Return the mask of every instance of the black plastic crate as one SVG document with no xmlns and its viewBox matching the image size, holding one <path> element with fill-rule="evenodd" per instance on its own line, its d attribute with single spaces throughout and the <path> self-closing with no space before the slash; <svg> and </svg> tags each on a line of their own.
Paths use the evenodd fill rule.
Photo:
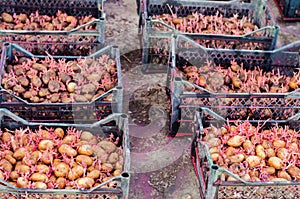
<svg viewBox="0 0 300 199">
<path fill-rule="evenodd" d="M 146 73 L 159 72 L 165 72 L 168 65 L 165 64 L 165 60 L 168 60 L 168 53 L 171 53 L 170 40 L 171 34 L 182 34 L 191 38 L 198 43 L 208 48 L 246 49 L 255 50 L 253 49 L 267 50 L 271 50 L 275 48 L 279 30 L 275 20 L 272 16 L 270 10 L 265 1 L 259 0 L 253 0 L 249 3 L 246 3 L 239 0 L 234 0 L 229 2 L 205 1 L 189 1 L 185 0 L 179 1 L 170 1 L 150 0 L 145 3 L 144 13 L 146 20 L 146 26 L 144 31 L 143 66 L 143 71 Z M 231 35 L 209 34 L 187 33 L 181 32 L 168 25 L 161 21 L 151 19 L 152 16 L 162 14 L 171 14 L 170 10 L 179 17 L 183 17 L 191 14 L 195 12 L 201 13 L 205 16 L 216 15 L 214 14 L 219 13 L 226 17 L 232 17 L 235 13 L 240 17 L 247 16 L 259 29 L 245 35 L 237 36 Z M 161 47 L 165 51 L 160 51 Z"/>
<path fill-rule="evenodd" d="M 107 54 L 110 58 L 115 59 L 116 63 L 118 81 L 116 86 L 98 97 L 94 100 L 89 102 L 63 103 L 31 103 L 2 88 L 0 92 L 1 97 L 0 108 L 6 108 L 15 114 L 29 121 L 48 122 L 87 123 L 92 123 L 102 119 L 113 113 L 122 113 L 122 99 L 123 93 L 121 77 L 121 71 L 119 49 L 115 46 L 108 46 L 86 57 L 98 58 L 102 55 Z M 3 74 L 5 68 L 16 55 L 19 57 L 25 57 L 45 59 L 46 55 L 34 55 L 19 46 L 15 44 L 10 44 L 6 43 L 4 46 L 2 55 L 1 74 Z M 53 56 L 54 59 L 63 58 L 71 60 L 76 60 L 80 56 Z"/>
<path fill-rule="evenodd" d="M 37 129 L 45 127 L 52 128 L 61 127 L 59 128 L 65 129 L 72 127 L 76 128 L 77 130 L 88 131 L 102 138 L 107 138 L 113 135 L 112 140 L 118 140 L 117 146 L 122 147 L 123 165 L 123 170 L 121 175 L 114 177 L 108 181 L 106 181 L 95 187 L 88 190 L 84 190 L 48 189 L 24 189 L 18 188 L 0 179 L 1 186 L 0 197 L 3 198 L 72 198 L 83 198 L 120 199 L 128 199 L 130 172 L 130 150 L 128 128 L 128 119 L 126 114 L 113 114 L 104 119 L 92 124 L 75 124 L 53 123 L 45 123 L 29 122 L 15 115 L 6 109 L 0 109 L 0 127 L 3 131 L 6 129 L 13 130 L 22 128 L 23 129 L 29 128 L 32 129 Z M 105 188 L 106 185 L 112 181 L 116 182 L 116 188 Z"/>
<path fill-rule="evenodd" d="M 200 108 L 195 112 L 194 119 L 194 130 L 197 135 L 192 145 L 192 160 L 194 164 L 196 174 L 198 178 L 200 186 L 200 198 L 205 199 L 216 199 L 239 198 L 260 198 L 264 199 L 275 198 L 299 198 L 300 181 L 280 181 L 274 182 L 270 181 L 264 182 L 250 182 L 243 179 L 229 170 L 213 162 L 209 149 L 209 145 L 202 139 L 205 135 L 204 128 L 211 126 L 217 127 L 221 127 L 225 124 L 235 124 L 235 122 L 241 122 L 244 120 L 233 120 L 230 118 L 223 117 L 208 109 L 204 108 Z M 262 129 L 269 129 L 275 125 L 282 126 L 288 125 L 291 130 L 299 131 L 300 124 L 299 117 L 300 119 L 300 114 L 286 120 L 267 120 L 251 121 L 250 124 L 254 126 L 260 125 Z M 224 175 L 229 176 L 236 181 L 224 181 Z"/>
<path fill-rule="evenodd" d="M 274 0 L 278 8 L 282 18 L 285 21 L 299 21 L 300 19 L 300 2 L 297 0 Z"/>
<path fill-rule="evenodd" d="M 192 40 L 184 36 L 179 35 L 175 37 L 173 41 L 174 47 L 173 62 L 173 67 L 169 73 L 170 79 L 170 85 L 172 96 L 172 133 L 176 133 L 177 121 L 185 120 L 192 121 L 195 113 L 195 109 L 199 107 L 206 107 L 225 117 L 231 117 L 234 119 L 244 119 L 249 117 L 250 120 L 264 119 L 271 118 L 279 120 L 284 120 L 300 112 L 300 92 L 299 88 L 293 91 L 284 93 L 238 93 L 214 92 L 187 81 L 180 77 L 179 71 L 184 66 L 188 66 L 192 65 L 198 68 L 204 67 L 208 61 L 212 61 L 212 71 L 216 66 L 220 65 L 226 68 L 230 66 L 230 62 L 234 60 L 239 64 L 243 64 L 244 69 L 253 70 L 255 66 L 261 66 L 262 71 L 268 71 L 273 70 L 282 74 L 289 76 L 293 75 L 293 72 L 299 68 L 300 52 L 300 41 L 293 43 L 281 48 L 271 51 L 255 51 L 220 49 L 211 49 L 205 48 L 196 43 Z"/>
<path fill-rule="evenodd" d="M 44 30 L 40 31 L 12 30 L 0 30 L 0 40 L 4 42 L 13 42 L 27 48 L 28 50 L 35 49 L 38 44 L 49 44 L 44 46 L 45 50 L 52 54 L 64 55 L 65 54 L 60 54 L 49 47 L 52 44 L 67 44 L 73 48 L 80 49 L 77 44 L 82 44 L 91 47 L 96 44 L 104 48 L 105 36 L 105 14 L 103 10 L 103 0 L 65 0 L 61 1 L 25 0 L 8 0 L 10 1 L 0 0 L 0 14 L 6 12 L 10 14 L 15 14 L 24 13 L 28 15 L 31 13 L 36 13 L 37 10 L 40 15 L 48 15 L 53 16 L 57 14 L 58 10 L 73 16 L 91 16 L 97 19 L 94 20 L 68 31 L 48 31 Z M 85 28 L 90 26 L 94 27 L 90 30 L 85 30 Z M 34 54 L 38 54 L 39 51 L 33 51 Z M 85 56 L 89 54 L 81 54 Z"/>
</svg>

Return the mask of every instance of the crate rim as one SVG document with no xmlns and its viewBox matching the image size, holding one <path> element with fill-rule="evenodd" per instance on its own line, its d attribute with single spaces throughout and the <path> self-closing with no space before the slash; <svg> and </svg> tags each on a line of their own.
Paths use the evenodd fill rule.
<svg viewBox="0 0 300 199">
<path fill-rule="evenodd" d="M 167 24 L 159 20 L 153 20 L 147 17 L 146 22 L 147 23 L 149 28 L 151 29 L 151 24 L 156 23 L 157 23 L 160 25 L 164 26 L 172 31 L 173 32 L 163 31 L 154 32 L 155 35 L 162 34 L 174 34 L 190 36 L 198 37 L 196 36 L 207 37 L 211 38 L 209 37 L 221 38 L 225 37 L 234 39 L 235 38 L 246 38 L 253 37 L 252 35 L 256 33 L 261 31 L 271 29 L 269 30 L 274 30 L 277 32 L 279 32 L 280 28 L 280 26 L 276 24 L 275 24 L 272 26 L 265 26 L 258 29 L 249 33 L 242 35 L 238 35 L 220 34 L 208 34 L 194 33 L 190 33 L 182 32 Z"/>
<path fill-rule="evenodd" d="M 175 47 L 177 43 L 178 39 L 182 38 L 183 39 L 188 42 L 202 49 L 203 50 L 217 50 L 221 52 L 232 52 L 234 49 L 234 52 L 239 53 L 255 53 L 260 54 L 258 53 L 272 54 L 283 51 L 296 46 L 300 46 L 300 40 L 298 40 L 283 46 L 272 50 L 255 50 L 239 49 L 235 49 L 217 48 L 207 48 L 198 43 L 186 36 L 182 34 L 172 34 L 172 40 L 173 44 L 171 44 Z M 172 58 L 175 54 L 175 49 L 171 52 L 173 52 Z M 300 57 L 300 53 L 299 51 L 299 55 Z"/>
<path fill-rule="evenodd" d="M 230 98 L 261 98 L 274 97 L 278 98 L 299 97 L 300 99 L 300 88 L 297 89 L 293 91 L 285 93 L 250 93 L 252 92 L 244 93 L 219 93 L 211 91 L 182 79 L 178 80 L 177 78 L 177 83 L 181 83 L 184 85 L 192 86 L 199 90 L 201 90 L 204 92 L 201 92 L 183 91 L 183 92 L 180 97 L 183 98 L 188 98 L 192 97 L 199 98 L 203 98 L 204 96 L 218 98 L 225 98 L 223 97 Z"/>
<path fill-rule="evenodd" d="M 193 3 L 197 3 L 197 2 L 201 3 L 205 3 L 207 5 L 220 5 L 222 6 L 227 5 L 231 6 L 229 5 L 247 4 L 245 5 L 252 3 L 243 2 L 243 0 L 238 0 L 222 1 L 212 1 L 194 0 L 181 0 L 177 1 L 173 0 L 162 0 L 164 1 L 160 1 L 164 4 L 174 3 L 179 4 L 182 2 Z M 142 1 L 146 1 L 146 3 L 144 5 L 143 11 L 145 14 L 146 19 L 149 18 L 148 13 L 147 7 L 149 2 L 151 1 L 158 2 L 158 0 L 140 0 Z M 258 0 L 261 2 L 264 0 Z"/>
<path fill-rule="evenodd" d="M 79 30 L 87 26 L 100 23 L 101 22 L 105 22 L 106 18 L 105 14 L 103 14 L 105 15 L 98 19 L 95 19 L 89 22 L 76 27 L 68 31 L 64 30 L 57 30 L 53 31 L 43 30 L 38 31 L 24 30 L 2 30 L 0 31 L 0 35 L 6 35 L 10 36 L 11 34 L 28 35 L 26 34 L 45 35 L 49 35 L 47 34 L 56 35 L 71 35 L 75 33 L 88 35 L 94 33 L 96 37 L 97 36 L 99 35 L 97 30 L 96 29 L 91 31 L 83 31 Z"/>
</svg>

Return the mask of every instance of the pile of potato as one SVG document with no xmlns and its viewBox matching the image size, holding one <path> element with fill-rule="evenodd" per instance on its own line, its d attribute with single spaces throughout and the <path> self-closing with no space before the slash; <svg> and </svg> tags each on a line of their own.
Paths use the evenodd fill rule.
<svg viewBox="0 0 300 199">
<path fill-rule="evenodd" d="M 61 189 L 88 189 L 97 186 L 115 176 L 119 176 L 123 170 L 123 161 L 122 148 L 118 146 L 120 142 L 119 138 L 114 138 L 113 133 L 110 138 L 101 138 L 94 135 L 88 131 L 82 131 L 72 127 L 66 129 L 58 128 L 41 128 L 33 129 L 28 127 L 17 129 L 13 131 L 7 129 L 1 132 L 0 149 L 0 178 L 19 188 Z M 113 181 L 104 186 L 110 188 L 117 186 L 117 182 Z"/>
<path fill-rule="evenodd" d="M 29 15 L 23 13 L 17 14 L 15 13 L 12 15 L 8 13 L 4 12 L 1 14 L 0 23 L 0 30 L 27 30 L 36 31 L 43 30 L 52 31 L 56 30 L 61 31 L 68 31 L 92 21 L 97 19 L 91 16 L 81 16 L 79 17 L 67 15 L 67 14 L 60 11 L 57 12 L 56 16 L 40 15 L 37 10 L 36 13 L 32 13 Z M 94 25 L 90 25 L 83 28 L 86 30 L 94 29 L 97 27 Z"/>
<path fill-rule="evenodd" d="M 178 17 L 174 13 L 173 15 L 167 14 L 157 15 L 152 17 L 153 20 L 159 20 L 172 27 L 184 33 L 214 34 L 237 35 L 242 35 L 253 32 L 253 31 L 258 30 L 258 27 L 250 21 L 247 17 L 239 18 L 237 14 L 232 17 L 228 18 L 222 16 L 218 14 L 209 16 L 210 15 L 206 16 L 199 13 L 194 13 L 185 17 Z M 163 28 L 158 25 L 157 27 L 158 29 Z M 257 34 L 259 33 L 254 33 Z"/>
<path fill-rule="evenodd" d="M 299 88 L 300 84 L 300 74 L 299 70 L 295 70 L 292 76 L 283 75 L 278 71 L 273 70 L 267 72 L 262 69 L 262 67 L 256 67 L 252 70 L 248 70 L 242 67 L 241 65 L 234 61 L 231 61 L 230 67 L 226 68 L 221 66 L 215 67 L 209 64 L 199 68 L 195 66 L 184 66 L 182 70 L 177 71 L 179 76 L 184 78 L 188 81 L 199 86 L 211 91 L 217 92 L 230 93 L 285 93 L 293 91 Z"/>
<path fill-rule="evenodd" d="M 95 100 L 97 98 L 107 91 L 115 87 L 118 82 L 116 61 L 105 54 L 97 58 L 80 58 L 76 60 L 70 60 L 62 59 L 56 60 L 51 57 L 46 57 L 45 59 L 41 60 L 33 58 L 32 59 L 23 57 L 16 59 L 5 67 L 5 72 L 1 80 L 1 84 L 3 88 L 29 102 L 38 103 L 61 103 L 84 102 Z"/>
<path fill-rule="evenodd" d="M 300 180 L 300 153 L 299 146 L 300 142 L 299 137 L 299 132 L 288 127 L 290 126 L 281 126 L 275 125 L 269 128 L 266 128 L 262 125 L 254 126 L 247 121 L 236 124 L 228 124 L 219 128 L 212 125 L 204 129 L 204 135 L 202 140 L 209 146 L 209 152 L 214 163 L 222 167 L 227 169 L 241 178 L 247 181 L 263 182 L 272 181 L 283 181 Z M 233 177 L 223 173 L 221 177 L 221 181 L 238 181 Z"/>
</svg>

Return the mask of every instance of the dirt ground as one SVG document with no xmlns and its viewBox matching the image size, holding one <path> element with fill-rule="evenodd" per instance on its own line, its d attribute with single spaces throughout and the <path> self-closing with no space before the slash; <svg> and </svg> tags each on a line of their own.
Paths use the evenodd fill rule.
<svg viewBox="0 0 300 199">
<path fill-rule="evenodd" d="M 191 149 L 192 137 L 170 138 L 167 137 L 169 122 L 170 106 L 166 86 L 166 74 L 156 74 L 146 75 L 141 72 L 141 62 L 142 51 L 140 47 L 140 39 L 138 35 L 138 16 L 136 12 L 136 4 L 135 0 L 107 0 L 105 4 L 106 20 L 106 41 L 107 45 L 119 45 L 121 52 L 121 62 L 123 74 L 122 80 L 124 85 L 124 101 L 123 105 L 124 111 L 128 113 L 130 117 L 130 123 L 129 130 L 131 145 L 131 166 L 130 199 L 184 199 L 199 198 L 199 186 L 191 160 Z M 279 47 L 300 39 L 300 22 L 296 23 L 284 23 L 280 20 L 279 13 L 273 1 L 269 1 L 270 6 L 274 14 L 277 18 L 281 29 L 277 45 Z"/>
</svg>

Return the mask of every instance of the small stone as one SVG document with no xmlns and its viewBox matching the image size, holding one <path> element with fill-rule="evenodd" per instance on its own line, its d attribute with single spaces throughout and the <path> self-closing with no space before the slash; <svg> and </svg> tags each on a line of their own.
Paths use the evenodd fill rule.
<svg viewBox="0 0 300 199">
<path fill-rule="evenodd" d="M 182 197 L 182 199 L 192 199 L 192 196 L 189 194 L 184 194 Z"/>
</svg>

